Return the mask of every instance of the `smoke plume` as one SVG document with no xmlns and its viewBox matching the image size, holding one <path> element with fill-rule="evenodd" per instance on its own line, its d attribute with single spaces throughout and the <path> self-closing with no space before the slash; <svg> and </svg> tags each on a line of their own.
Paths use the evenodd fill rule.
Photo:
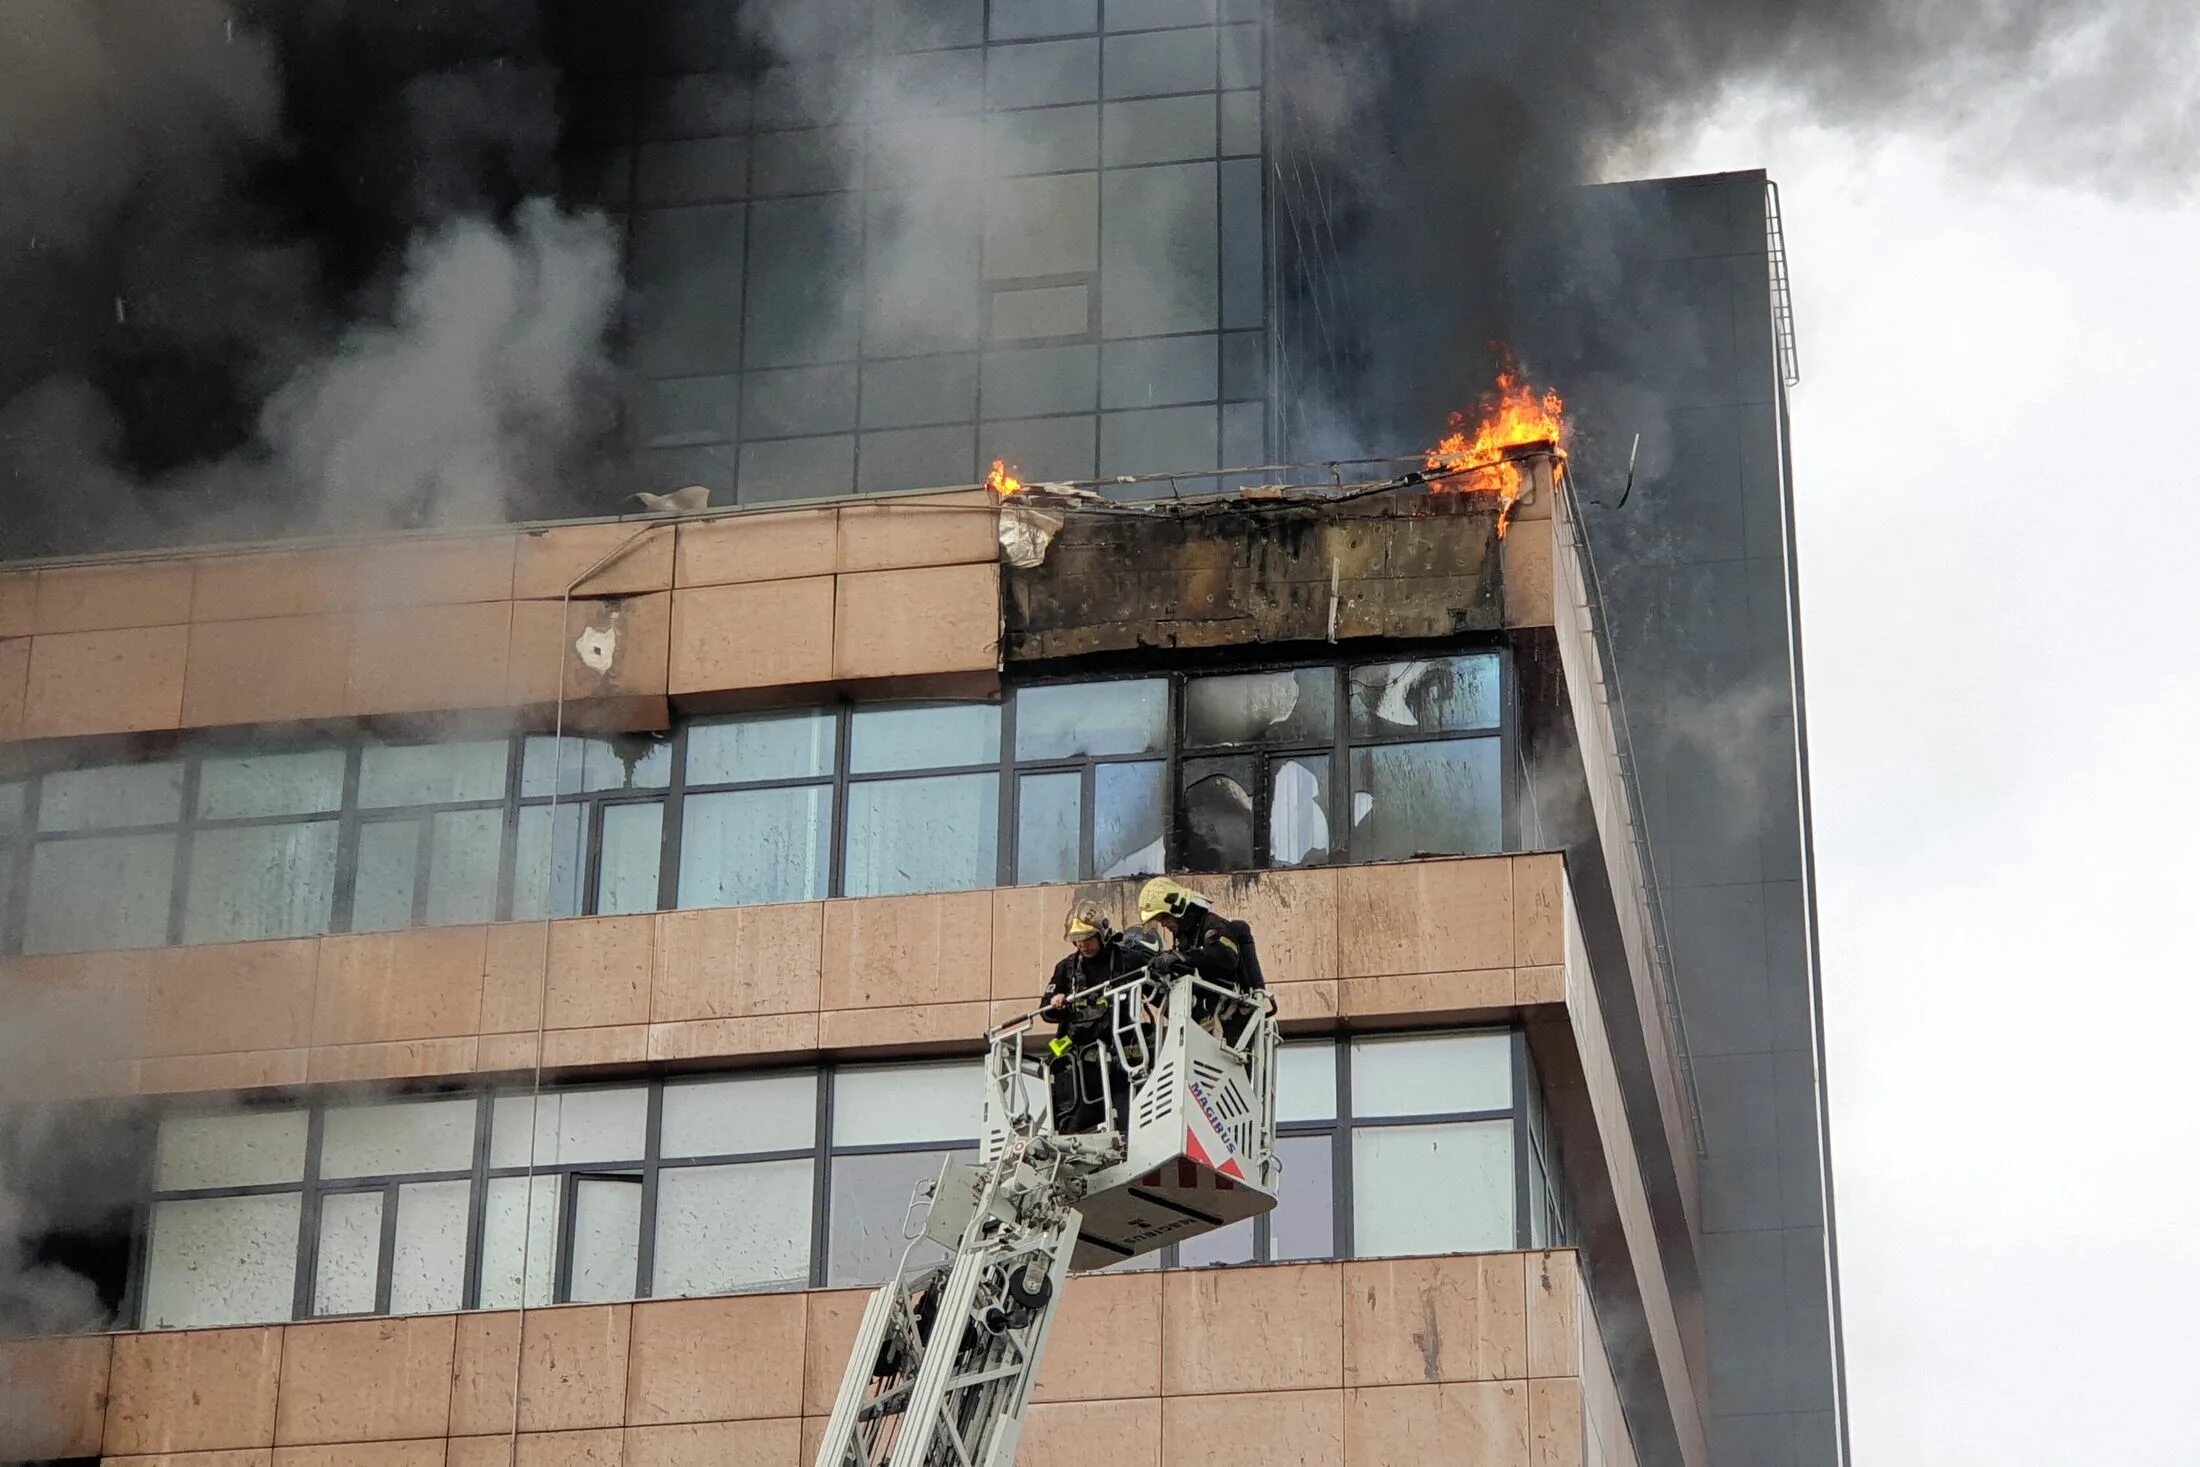
<svg viewBox="0 0 2200 1467">
<path fill-rule="evenodd" d="M 618 291 L 616 248 L 608 225 L 556 210 L 560 84 L 534 4 L 439 0 L 395 6 L 358 0 L 13 0 L 0 20 L 0 293 L 13 319 L 0 344 L 0 553 L 18 555 L 200 539 L 464 522 L 559 510 L 588 478 L 563 471 L 609 421 L 605 337 Z"/>
</svg>

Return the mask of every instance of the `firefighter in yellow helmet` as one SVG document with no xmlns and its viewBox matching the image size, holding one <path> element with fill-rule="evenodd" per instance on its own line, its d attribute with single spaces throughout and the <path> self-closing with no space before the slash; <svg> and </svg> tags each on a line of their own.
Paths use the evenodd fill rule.
<svg viewBox="0 0 2200 1467">
<path fill-rule="evenodd" d="M 1058 962 L 1041 995 L 1041 1014 L 1055 1024 L 1058 1032 L 1049 1043 L 1055 1128 L 1058 1133 L 1071 1134 L 1096 1129 L 1105 1117 L 1104 1073 L 1114 1072 L 1118 1098 L 1124 1082 L 1112 1064 L 1112 1051 L 1107 1041 L 1109 1002 L 1100 990 L 1139 964 L 1126 950 L 1103 906 L 1095 900 L 1077 901 L 1066 918 L 1064 934 L 1072 950 Z"/>
<path fill-rule="evenodd" d="M 1191 970 L 1208 982 L 1249 994 L 1266 986 L 1250 924 L 1214 913 L 1206 897 L 1168 878 L 1155 877 L 1143 885 L 1138 901 L 1140 922 L 1158 926 L 1170 935 L 1173 949 L 1154 964 L 1158 972 Z M 1195 1004 L 1195 1014 L 1211 1010 L 1213 1004 Z"/>
</svg>

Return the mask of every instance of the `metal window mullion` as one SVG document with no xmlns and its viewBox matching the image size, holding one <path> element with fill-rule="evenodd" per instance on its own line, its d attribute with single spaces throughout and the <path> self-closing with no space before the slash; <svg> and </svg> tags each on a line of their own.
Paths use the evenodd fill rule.
<svg viewBox="0 0 2200 1467">
<path fill-rule="evenodd" d="M 150 1260 L 155 1199 L 158 1115 L 152 1121 L 153 1143 L 144 1147 L 139 1166 L 133 1205 L 133 1227 L 123 1295 L 116 1318 L 130 1327 L 141 1330 L 147 1327 L 142 1315 Z"/>
<path fill-rule="evenodd" d="M 815 1133 L 813 1139 L 812 1235 L 809 1286 L 814 1289 L 824 1288 L 830 1237 L 830 1163 L 832 1149 L 830 1141 L 835 1069 L 830 1066 L 820 1066 L 817 1075 Z"/>
<path fill-rule="evenodd" d="M 1350 1038 L 1340 1036 L 1336 1042 L 1336 1098 L 1332 1152 L 1333 1250 L 1338 1258 L 1349 1259 L 1356 1256 L 1353 1219 L 1354 1191 L 1352 1183 L 1352 1047 Z"/>
<path fill-rule="evenodd" d="M 1078 876 L 1081 881 L 1096 880 L 1097 872 L 1095 845 L 1095 832 L 1097 812 L 1097 771 L 1088 759 L 1079 766 L 1080 786 Z"/>
<path fill-rule="evenodd" d="M 317 1264 L 320 1203 L 320 1167 L 326 1105 L 316 1102 L 308 1110 L 304 1168 L 299 1185 L 301 1198 L 297 1266 L 293 1295 L 293 1319 L 311 1318 Z"/>
<path fill-rule="evenodd" d="M 504 814 L 503 829 L 500 845 L 495 914 L 498 920 L 509 920 L 514 911 L 522 785 L 521 776 L 525 750 L 525 734 L 513 734 L 508 741 L 506 781 L 502 805 Z M 522 1279 L 521 1285 L 523 1301 L 526 1282 Z"/>
<path fill-rule="evenodd" d="M 852 732 L 852 707 L 844 701 L 836 710 L 832 808 L 830 812 L 830 843 L 827 897 L 839 897 L 844 891 L 847 854 L 847 826 L 850 810 L 849 800 Z"/>
<path fill-rule="evenodd" d="M 415 862 L 410 927 L 426 926 L 433 855 L 433 815 L 423 811 L 415 816 Z"/>
<path fill-rule="evenodd" d="M 1509 649 L 1499 649 L 1495 664 L 1499 685 L 1499 717 L 1498 730 L 1500 770 L 1500 850 L 1512 851 L 1520 849 L 1519 826 L 1519 773 L 1516 768 L 1519 745 L 1519 711 Z"/>
<path fill-rule="evenodd" d="M 1350 686 L 1347 663 L 1340 662 L 1334 666 L 1334 678 L 1330 792 L 1331 864 L 1350 863 L 1355 804 L 1350 756 Z"/>
<path fill-rule="evenodd" d="M 1529 1184 L 1528 1171 L 1533 1140 L 1527 1129 L 1527 1054 L 1524 1029 L 1515 1027 L 1511 1035 L 1514 1198 L 1515 1204 L 1515 1248 L 1531 1247 L 1532 1234 L 1529 1217 Z"/>
<path fill-rule="evenodd" d="M 482 1277 L 491 1136 L 495 1091 L 485 1089 L 476 1092 L 477 1111 L 472 1166 L 468 1176 L 470 1185 L 461 1304 L 463 1310 L 479 1309 Z M 523 1209 L 521 1225 L 526 1226 L 526 1216 Z"/>
<path fill-rule="evenodd" d="M 383 1184 L 378 1245 L 376 1283 L 372 1313 L 385 1316 L 391 1312 L 391 1306 L 398 1214 L 402 1184 L 394 1179 Z"/>
<path fill-rule="evenodd" d="M 653 1298 L 655 1239 L 661 1158 L 664 1085 L 661 1079 L 649 1085 L 646 1112 L 634 1289 L 636 1298 Z"/>
<path fill-rule="evenodd" d="M 1005 692 L 1001 704 L 999 766 L 1001 777 L 997 808 L 997 885 L 1012 885 L 1016 882 L 1019 839 L 1016 821 L 1019 807 L 1019 768 L 1015 755 L 1017 699 L 1014 690 Z"/>
<path fill-rule="evenodd" d="M 675 909 L 678 905 L 679 880 L 684 822 L 684 805 L 687 792 L 686 763 L 688 722 L 682 721 L 675 725 L 672 738 L 671 769 L 667 785 L 663 792 L 663 812 L 661 816 L 657 908 L 662 911 Z"/>
<path fill-rule="evenodd" d="M 195 829 L 201 755 L 193 751 L 183 758 L 180 816 L 176 825 L 171 877 L 171 902 L 168 927 L 168 945 L 182 945 L 190 861 L 193 847 L 192 835 Z"/>
<path fill-rule="evenodd" d="M 339 800 L 336 862 L 329 928 L 334 933 L 351 932 L 355 912 L 359 838 L 362 828 L 359 809 L 359 788 L 363 748 L 358 742 L 347 745 L 341 794 Z"/>
<path fill-rule="evenodd" d="M 1183 855 L 1183 845 L 1178 828 L 1183 808 L 1181 781 L 1185 674 L 1173 673 L 1167 677 L 1167 700 L 1164 755 L 1165 773 L 1163 842 L 1164 846 L 1162 866 L 1166 872 L 1180 869 Z"/>
<path fill-rule="evenodd" d="M 572 1261 L 572 1248 L 577 1214 L 579 1171 L 575 1169 L 560 1169 L 556 1172 L 557 1184 L 553 1246 L 553 1276 L 551 1282 L 551 1303 L 558 1304 L 569 1303 Z M 521 1298 L 524 1304 L 526 1281 L 523 1277 Z M 528 1189 L 531 1203 L 532 1182 Z"/>
</svg>

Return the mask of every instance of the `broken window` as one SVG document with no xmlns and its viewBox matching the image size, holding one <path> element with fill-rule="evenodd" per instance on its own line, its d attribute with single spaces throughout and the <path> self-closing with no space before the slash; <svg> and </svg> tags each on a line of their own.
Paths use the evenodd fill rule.
<svg viewBox="0 0 2200 1467">
<path fill-rule="evenodd" d="M 1460 656 L 1365 665 L 1350 670 L 1351 736 L 1356 740 L 1394 735 L 1495 731 L 1499 724 L 1499 659 L 1493 652 Z"/>
<path fill-rule="evenodd" d="M 1185 759 L 1181 767 L 1179 825 L 1185 866 L 1194 870 L 1227 870 L 1321 864 L 1331 859 L 1333 847 L 1329 794 L 1334 755 L 1338 669 L 1325 666 L 1187 679 L 1183 719 L 1185 749 L 1245 751 Z"/>
<path fill-rule="evenodd" d="M 1500 740 L 1492 736 L 1444 741 L 1400 743 L 1357 748 L 1352 751 L 1353 822 L 1352 849 L 1355 861 L 1389 860 L 1431 855 L 1492 853 L 1502 848 Z"/>
</svg>

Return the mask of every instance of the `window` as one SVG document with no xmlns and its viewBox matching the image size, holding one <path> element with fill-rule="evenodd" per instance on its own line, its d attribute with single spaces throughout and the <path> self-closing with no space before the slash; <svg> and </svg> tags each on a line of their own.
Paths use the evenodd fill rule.
<svg viewBox="0 0 2200 1467">
<path fill-rule="evenodd" d="M 949 1163 L 976 1160 L 983 1064 L 965 1061 L 752 1071 L 528 1092 L 484 1090 L 211 1112 L 178 1106 L 160 1118 L 136 1282 L 141 1328 L 183 1328 L 307 1318 L 864 1285 L 889 1277 L 922 1222 L 915 1195 Z M 1283 1186 L 1274 1211 L 1123 1266 L 1153 1268 L 1564 1246 L 1572 1224 L 1520 1033 L 1489 1029 L 1298 1042 L 1279 1049 L 1278 1125 Z"/>
<path fill-rule="evenodd" d="M 1221 871 L 1500 851 L 1509 839 L 1503 655 L 1492 651 L 1388 662 L 1026 684 L 1001 701 L 791 710 L 691 721 L 667 736 L 571 736 L 238 751 L 233 739 L 211 740 L 173 756 L 40 770 L 0 785 L 0 952 L 38 953 L 390 930 L 421 926 L 1137 877 L 1169 870 Z"/>
<path fill-rule="evenodd" d="M 985 887 L 997 883 L 999 825 L 1000 709 L 987 703 L 856 710 L 849 719 L 849 768 L 843 896 L 866 896 Z"/>
<path fill-rule="evenodd" d="M 1164 869 L 1166 817 L 1165 804 L 1169 685 L 1165 678 L 1030 686 L 1017 691 L 1013 701 L 1016 829 L 1015 881 L 1021 884 L 1151 875 Z"/>
</svg>

